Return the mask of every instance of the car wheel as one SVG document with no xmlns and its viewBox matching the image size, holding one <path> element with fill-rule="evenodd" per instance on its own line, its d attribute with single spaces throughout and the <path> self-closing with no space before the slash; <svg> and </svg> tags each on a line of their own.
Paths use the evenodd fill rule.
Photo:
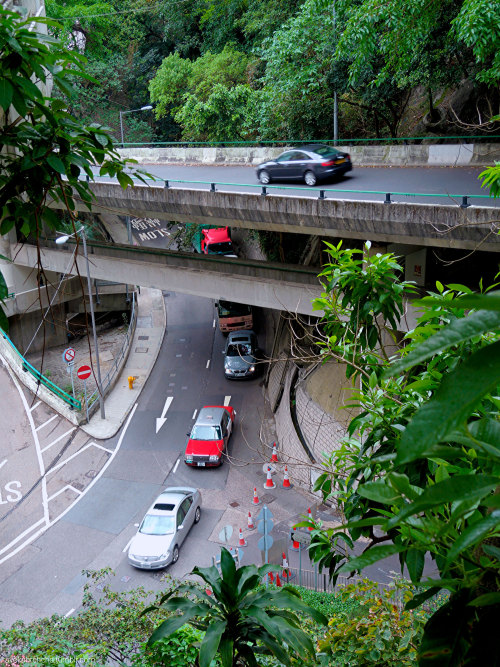
<svg viewBox="0 0 500 667">
<path fill-rule="evenodd" d="M 179 555 L 179 549 L 177 545 L 175 545 L 173 550 L 172 559 L 172 564 L 176 563 L 178 559 Z"/>
<path fill-rule="evenodd" d="M 195 512 L 194 521 L 195 524 L 199 522 L 201 517 L 201 511 L 200 507 L 197 507 Z"/>
<path fill-rule="evenodd" d="M 269 174 L 270 173 L 264 170 L 259 173 L 259 180 L 261 184 L 266 185 L 270 183 L 271 179 Z"/>
<path fill-rule="evenodd" d="M 317 179 L 315 174 L 311 171 L 307 171 L 305 174 L 304 178 L 305 182 L 308 186 L 315 186 L 317 182 Z"/>
</svg>

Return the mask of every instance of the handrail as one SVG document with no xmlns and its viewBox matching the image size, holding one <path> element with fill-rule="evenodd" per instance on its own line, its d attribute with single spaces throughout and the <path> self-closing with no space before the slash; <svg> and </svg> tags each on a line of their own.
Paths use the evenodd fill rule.
<svg viewBox="0 0 500 667">
<path fill-rule="evenodd" d="M 352 143 L 389 142 L 402 142 L 432 140 L 468 140 L 479 139 L 483 140 L 494 139 L 500 139 L 500 135 L 453 135 L 449 136 L 428 136 L 406 137 L 358 138 L 320 139 L 288 139 L 266 140 L 232 141 L 233 140 L 217 141 L 171 141 L 129 142 L 115 142 L 123 147 L 164 146 L 180 147 L 185 146 L 252 146 L 259 147 L 269 145 L 299 145 L 318 144 L 316 143 L 343 145 Z"/>
<path fill-rule="evenodd" d="M 59 398 L 69 405 L 70 409 L 81 410 L 81 402 L 65 392 L 46 377 L 38 370 L 34 367 L 24 358 L 4 330 L 0 330 L 2 336 L 9 344 L 16 355 L 20 358 L 22 367 L 23 370 L 31 373 L 36 379 L 38 384 L 42 384 Z"/>
</svg>

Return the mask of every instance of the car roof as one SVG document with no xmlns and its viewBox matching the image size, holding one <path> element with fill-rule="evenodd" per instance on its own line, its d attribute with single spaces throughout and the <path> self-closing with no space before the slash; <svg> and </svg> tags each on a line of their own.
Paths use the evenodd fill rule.
<svg viewBox="0 0 500 667">
<path fill-rule="evenodd" d="M 337 151 L 339 150 L 332 146 L 324 144 L 306 144 L 308 145 L 304 145 L 298 146 L 293 148 L 293 150 L 302 150 L 311 152 L 315 152 L 319 149 L 322 148 L 326 148 L 332 151 L 333 152 L 339 152 Z"/>
<path fill-rule="evenodd" d="M 234 331 L 229 333 L 227 338 L 228 342 L 249 342 L 255 335 L 253 331 L 249 330 L 242 330 L 240 331 Z"/>
<path fill-rule="evenodd" d="M 228 229 L 226 226 L 225 228 L 207 229 L 203 229 L 203 231 L 205 238 L 210 240 L 214 242 L 222 242 L 231 241 L 228 233 Z"/>
<path fill-rule="evenodd" d="M 210 425 L 219 424 L 221 420 L 223 415 L 226 411 L 223 406 L 206 406 L 201 409 L 199 414 L 196 420 L 196 425 Z"/>
<path fill-rule="evenodd" d="M 173 488 L 166 488 L 156 499 L 148 510 L 147 514 L 168 515 L 173 514 L 185 498 L 192 493 L 195 492 L 195 489 L 189 488 L 184 489 L 171 487 Z"/>
</svg>

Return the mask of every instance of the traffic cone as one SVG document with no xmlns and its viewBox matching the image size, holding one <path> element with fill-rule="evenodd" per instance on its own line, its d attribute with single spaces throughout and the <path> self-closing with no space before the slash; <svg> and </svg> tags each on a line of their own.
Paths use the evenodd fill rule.
<svg viewBox="0 0 500 667">
<path fill-rule="evenodd" d="M 282 552 L 282 565 L 283 569 L 282 574 L 282 579 L 287 582 L 290 578 L 290 572 L 288 563 L 285 552 Z"/>
<path fill-rule="evenodd" d="M 239 546 L 242 547 L 246 547 L 247 545 L 247 543 L 242 533 L 242 529 L 240 527 L 239 532 Z"/>
<path fill-rule="evenodd" d="M 248 515 L 247 526 L 248 530 L 254 530 L 255 528 L 252 517 L 250 512 L 249 510 Z"/>
<path fill-rule="evenodd" d="M 301 546 L 299 542 L 295 540 L 292 540 L 292 545 L 291 549 L 294 551 L 300 551 Z M 293 526 L 293 531 L 295 531 L 297 527 L 295 526 Z"/>
<path fill-rule="evenodd" d="M 270 462 L 274 463 L 278 462 L 277 449 L 275 441 L 273 444 L 273 448 L 272 455 L 270 461 Z"/>
<path fill-rule="evenodd" d="M 280 579 L 279 574 L 276 574 L 276 586 L 278 587 L 282 587 L 282 584 Z"/>
<path fill-rule="evenodd" d="M 292 486 L 289 480 L 288 471 L 287 467 L 285 464 L 284 477 L 282 488 L 288 489 L 292 488 Z"/>
<path fill-rule="evenodd" d="M 260 503 L 260 501 L 257 494 L 257 490 L 255 486 L 254 488 L 253 495 L 253 505 L 259 505 Z"/>
<path fill-rule="evenodd" d="M 265 489 L 272 489 L 276 488 L 276 484 L 273 482 L 271 474 L 271 470 L 269 466 L 268 465 L 267 472 L 267 477 L 264 486 Z"/>
<path fill-rule="evenodd" d="M 269 581 L 270 583 L 274 583 L 274 576 L 272 571 L 268 573 Z"/>
<path fill-rule="evenodd" d="M 307 519 L 312 522 L 314 521 L 312 514 L 310 506 L 307 511 L 308 515 Z M 313 529 L 310 525 L 308 528 L 309 531 L 312 531 Z"/>
</svg>

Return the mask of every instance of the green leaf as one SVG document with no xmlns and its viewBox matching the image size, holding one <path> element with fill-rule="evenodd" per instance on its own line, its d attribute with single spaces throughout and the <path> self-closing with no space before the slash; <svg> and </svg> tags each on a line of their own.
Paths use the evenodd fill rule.
<svg viewBox="0 0 500 667">
<path fill-rule="evenodd" d="M 438 593 L 441 589 L 436 587 L 432 587 L 423 592 L 416 595 L 405 604 L 405 610 L 412 610 L 417 608 L 426 601 Z"/>
<path fill-rule="evenodd" d="M 500 548 L 497 547 L 489 544 L 485 544 L 481 546 L 483 547 L 482 548 L 485 553 L 494 557 L 498 560 L 500 561 Z"/>
<path fill-rule="evenodd" d="M 400 494 L 392 489 L 389 485 L 382 481 L 377 481 L 375 482 L 368 482 L 359 486 L 358 491 L 359 495 L 368 499 L 385 504 L 393 504 L 400 498 Z"/>
<path fill-rule="evenodd" d="M 359 556 L 353 558 L 339 568 L 338 572 L 349 572 L 353 570 L 361 571 L 364 568 L 374 564 L 376 562 L 387 557 L 404 551 L 406 547 L 398 545 L 392 544 L 390 545 L 377 545 L 370 548 Z"/>
<path fill-rule="evenodd" d="M 420 364 L 449 347 L 465 341 L 475 336 L 500 328 L 500 313 L 482 310 L 470 314 L 463 318 L 459 318 L 421 343 L 413 350 L 391 366 L 383 375 L 384 378 L 398 376 L 403 371 L 415 365 Z"/>
<path fill-rule="evenodd" d="M 468 603 L 468 606 L 478 607 L 494 605 L 500 604 L 500 593 L 496 592 L 490 592 L 492 593 L 487 593 L 480 596 Z"/>
<path fill-rule="evenodd" d="M 424 404 L 417 412 L 403 434 L 398 449 L 396 465 L 412 461 L 420 457 L 435 444 L 446 440 L 453 431 L 463 425 L 476 405 L 484 395 L 496 388 L 500 381 L 500 341 L 481 349 L 445 377 L 435 394 L 428 403 Z"/>
<path fill-rule="evenodd" d="M 222 663 L 222 667 L 232 667 L 233 661 L 234 643 L 232 639 L 226 636 L 221 638 L 219 645 L 219 651 Z"/>
<path fill-rule="evenodd" d="M 199 654 L 200 667 L 209 667 L 218 649 L 222 634 L 226 628 L 227 624 L 226 620 L 212 620 L 202 641 Z"/>
<path fill-rule="evenodd" d="M 60 158 L 56 155 L 52 154 L 47 156 L 47 161 L 50 166 L 59 173 L 61 174 L 65 174 L 66 170 L 64 164 Z"/>
<path fill-rule="evenodd" d="M 438 505 L 445 505 L 458 499 L 462 501 L 482 498 L 490 493 L 495 489 L 499 481 L 497 477 L 478 474 L 467 474 L 454 476 L 426 488 L 422 494 L 416 502 L 406 505 L 397 515 L 388 521 L 387 526 L 388 530 L 394 527 L 407 517 L 421 512 Z"/>
<path fill-rule="evenodd" d="M 424 553 L 416 549 L 410 548 L 407 553 L 405 560 L 410 576 L 412 582 L 415 583 L 419 582 L 422 576 L 425 560 Z"/>
<path fill-rule="evenodd" d="M 182 615 L 172 617 L 164 621 L 160 625 L 152 634 L 148 640 L 147 645 L 150 646 L 156 641 L 164 637 L 168 637 L 169 636 L 185 624 L 189 622 L 194 617 L 203 615 L 203 609 L 200 614 L 200 609 L 198 605 L 191 603 L 192 607 L 188 610 L 187 608 Z"/>
<path fill-rule="evenodd" d="M 484 518 L 470 525 L 453 544 L 447 554 L 446 561 L 449 566 L 461 552 L 478 543 L 484 538 L 493 530 L 500 528 L 500 510 L 495 510 Z"/>
<path fill-rule="evenodd" d="M 11 103 L 13 95 L 13 88 L 10 82 L 7 79 L 3 78 L 0 81 L 0 106 L 6 113 Z"/>
</svg>

